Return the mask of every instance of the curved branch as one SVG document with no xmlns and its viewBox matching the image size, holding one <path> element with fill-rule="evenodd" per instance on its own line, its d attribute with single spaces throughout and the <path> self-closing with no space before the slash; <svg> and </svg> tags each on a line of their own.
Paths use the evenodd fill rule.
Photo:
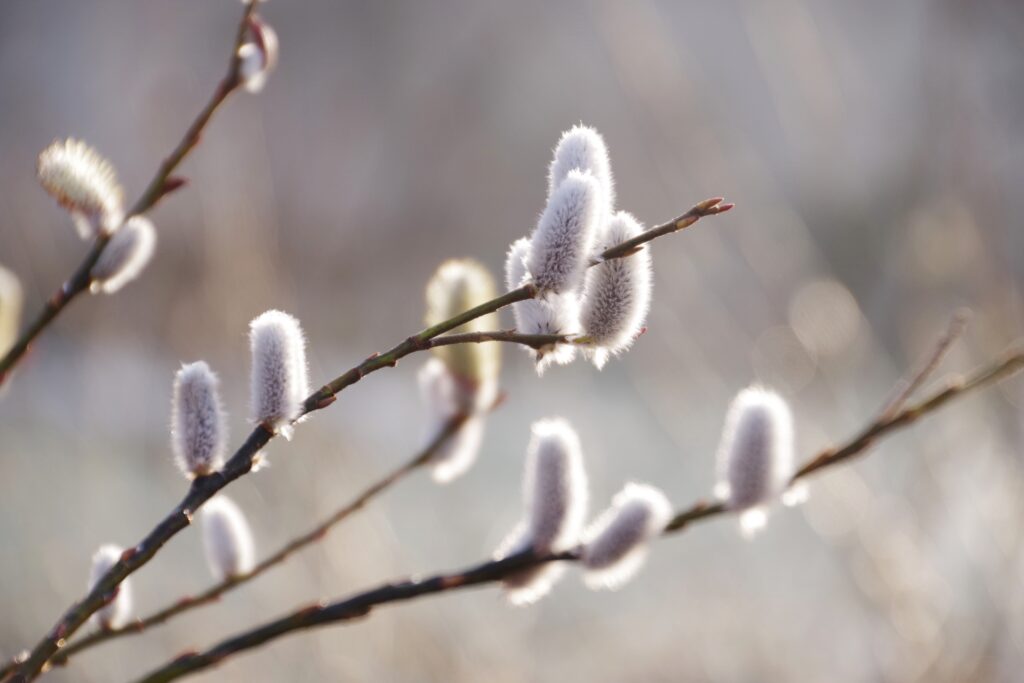
<svg viewBox="0 0 1024 683">
<path fill-rule="evenodd" d="M 195 479 L 183 500 L 139 543 L 125 552 L 117 563 L 97 582 L 86 596 L 67 610 L 50 632 L 37 644 L 11 680 L 17 683 L 26 683 L 36 677 L 45 665 L 92 614 L 106 604 L 116 593 L 116 588 L 123 580 L 143 566 L 172 538 L 191 523 L 192 513 L 228 484 L 251 471 L 257 454 L 277 434 L 268 426 L 260 423 L 220 471 Z M 384 353 L 376 353 L 322 387 L 304 401 L 301 417 L 331 405 L 340 391 L 356 383 L 369 374 L 383 368 L 396 366 L 399 360 L 415 352 L 430 349 L 433 339 L 468 322 L 517 302 L 533 298 L 539 293 L 533 284 L 528 283 L 409 337 Z M 691 225 L 705 215 L 714 215 L 732 208 L 731 203 L 719 208 L 721 200 L 716 198 L 699 203 L 680 218 L 664 225 Z M 662 226 L 646 231 L 653 234 L 640 242 L 646 242 L 681 229 L 668 230 Z M 613 247 L 602 254 L 605 259 L 618 258 L 630 255 L 614 253 L 617 247 Z M 645 237 L 645 233 L 629 242 Z"/>
<path fill-rule="evenodd" d="M 250 20 L 258 0 L 253 0 L 246 5 L 242 19 L 239 24 L 227 73 L 215 90 L 214 94 L 194 120 L 173 151 L 164 160 L 142 194 L 128 211 L 125 218 L 145 212 L 157 204 L 162 197 L 180 187 L 184 183 L 183 179 L 170 177 L 173 172 L 199 142 L 203 131 L 215 112 L 240 84 L 240 58 L 237 50 L 243 43 Z M 46 303 L 31 324 L 26 327 L 13 345 L 0 359 L 0 387 L 9 378 L 12 370 L 25 356 L 36 339 L 76 297 L 88 290 L 92 281 L 91 272 L 112 235 L 100 232 L 83 260 L 69 278 Z"/>
<path fill-rule="evenodd" d="M 579 550 L 574 550 L 552 555 L 538 556 L 529 551 L 448 574 L 440 574 L 424 579 L 411 579 L 387 584 L 333 603 L 312 605 L 223 641 L 206 651 L 184 654 L 140 679 L 137 683 L 165 683 L 216 665 L 233 655 L 254 648 L 279 637 L 298 631 L 366 617 L 377 606 L 499 581 L 523 569 L 554 561 L 573 562 L 579 560 Z M 879 437 L 906 426 L 955 398 L 1006 378 L 1024 367 L 1024 350 L 1008 352 L 1002 359 L 975 371 L 968 379 L 957 381 L 918 403 L 905 408 L 889 416 L 883 414 L 845 445 L 824 451 L 807 462 L 793 477 L 795 481 L 864 453 Z M 722 503 L 701 501 L 676 514 L 663 532 L 665 536 L 678 533 L 694 523 L 731 513 Z"/>
</svg>

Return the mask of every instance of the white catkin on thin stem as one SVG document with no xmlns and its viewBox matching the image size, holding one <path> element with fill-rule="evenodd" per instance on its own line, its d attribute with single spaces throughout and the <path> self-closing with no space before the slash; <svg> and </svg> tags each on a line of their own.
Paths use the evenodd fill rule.
<svg viewBox="0 0 1024 683">
<path fill-rule="evenodd" d="M 741 529 L 748 535 L 763 527 L 767 519 L 767 506 L 786 493 L 795 470 L 794 435 L 792 414 L 786 401 L 776 393 L 759 387 L 749 387 L 738 394 L 729 407 L 717 455 L 718 482 L 716 486 L 716 494 L 730 509 L 744 512 L 740 518 Z"/>
<path fill-rule="evenodd" d="M 171 428 L 173 450 L 178 466 L 187 477 L 205 475 L 220 470 L 223 464 L 227 435 L 225 417 L 219 395 L 219 380 L 204 361 L 198 361 L 184 366 L 176 373 L 173 389 Z"/>
<path fill-rule="evenodd" d="M 556 418 L 537 421 L 532 427 L 532 436 L 528 446 L 523 488 L 524 506 L 524 519 L 503 542 L 495 555 L 499 557 L 529 549 L 540 555 L 567 550 L 578 542 L 585 520 L 588 497 L 588 487 L 579 437 L 566 420 Z M 563 568 L 555 563 L 517 572 L 503 582 L 509 599 L 515 605 L 532 603 L 544 596 L 562 574 Z"/>
<path fill-rule="evenodd" d="M 513 307 L 517 331 L 524 334 L 555 334 L 566 335 L 577 334 L 580 330 L 580 304 L 576 292 L 555 293 L 546 292 L 535 298 L 515 303 Z M 531 279 L 526 265 L 531 249 L 529 238 L 521 238 L 512 244 L 507 255 L 505 267 L 506 285 L 509 290 L 518 288 Z M 565 365 L 575 359 L 576 347 L 571 344 L 549 344 L 537 349 L 523 347 L 535 360 L 538 374 L 542 374 L 547 367 L 554 363 Z"/>
<path fill-rule="evenodd" d="M 603 138 L 596 129 L 581 124 L 574 126 L 563 134 L 556 146 L 549 170 L 548 183 L 548 194 L 549 198 L 554 194 L 555 190 L 572 170 L 587 171 L 597 180 L 603 193 L 602 208 L 603 213 L 610 215 L 615 203 L 614 183 L 608 150 Z"/>
<path fill-rule="evenodd" d="M 252 17 L 251 26 L 253 39 L 240 46 L 238 51 L 239 63 L 239 75 L 246 90 L 251 93 L 259 93 L 265 85 L 269 74 L 276 66 L 279 50 L 279 43 L 276 32 L 259 15 Z"/>
<path fill-rule="evenodd" d="M 460 387 L 460 381 L 440 358 L 430 358 L 419 371 L 417 376 L 421 399 L 428 411 L 428 427 L 427 442 L 433 442 L 450 423 L 467 409 L 465 402 L 461 397 L 465 390 Z M 466 472 L 475 462 L 481 447 L 485 429 L 485 416 L 482 412 L 469 412 L 461 427 L 448 437 L 437 449 L 430 461 L 433 478 L 439 483 L 449 483 Z M 492 401 L 496 390 L 491 380 L 490 387 L 478 387 L 479 391 L 489 393 Z"/>
<path fill-rule="evenodd" d="M 138 215 L 130 217 L 113 236 L 105 247 L 91 271 L 91 291 L 112 294 L 139 276 L 151 259 L 156 247 L 156 231 L 152 223 L 145 217 Z"/>
<path fill-rule="evenodd" d="M 266 424 L 288 438 L 292 435 L 291 422 L 299 417 L 304 400 L 309 393 L 308 371 L 306 361 L 305 340 L 299 321 L 289 314 L 274 309 L 260 315 L 250 323 L 250 343 L 252 360 L 251 395 L 253 421 Z"/>
<path fill-rule="evenodd" d="M 494 298 L 497 293 L 493 277 L 483 265 L 472 259 L 450 259 L 441 264 L 426 286 L 426 326 L 432 326 L 449 319 Z M 433 353 L 447 364 L 450 370 L 462 380 L 467 409 L 480 407 L 475 387 L 481 384 L 495 385 L 500 371 L 501 353 L 501 344 L 494 342 L 448 345 L 434 348 Z M 500 324 L 497 312 L 491 312 L 453 329 L 450 333 L 468 333 L 499 329 Z"/>
<path fill-rule="evenodd" d="M 671 518 L 672 508 L 666 497 L 657 489 L 647 485 L 630 483 L 613 498 L 612 505 L 585 531 L 581 561 L 585 569 L 584 580 L 587 586 L 593 589 L 617 589 L 626 583 L 641 567 L 646 557 L 648 541 L 662 532 Z"/>
<path fill-rule="evenodd" d="M 585 349 L 598 369 L 602 368 L 610 355 L 616 355 L 628 349 L 641 331 L 650 305 L 652 285 L 651 258 L 649 249 L 642 248 L 639 252 L 629 256 L 604 262 L 589 269 L 585 278 L 581 315 L 582 332 L 593 344 Z M 643 227 L 632 215 L 619 211 L 609 222 L 598 246 L 600 250 L 619 244 L 643 232 Z"/>
<path fill-rule="evenodd" d="M 242 512 L 234 502 L 221 494 L 206 502 L 200 510 L 200 518 L 204 548 L 209 567 L 215 579 L 220 581 L 241 576 L 251 571 L 255 565 L 255 546 L 250 528 Z"/>
<path fill-rule="evenodd" d="M 97 627 L 103 629 L 115 629 L 123 626 L 130 620 L 132 609 L 132 591 L 130 579 L 125 579 L 118 586 L 115 593 L 105 605 L 95 612 L 92 618 Z M 91 591 L 102 578 L 119 560 L 123 553 L 123 549 L 116 545 L 107 544 L 100 547 L 93 556 L 90 577 L 88 586 Z"/>
<path fill-rule="evenodd" d="M 600 185 L 589 172 L 571 170 L 552 194 L 531 237 L 527 266 L 535 285 L 543 292 L 574 292 L 579 290 L 604 215 L 602 211 L 603 194 Z"/>
<path fill-rule="evenodd" d="M 40 153 L 37 164 L 37 176 L 41 185 L 52 196 L 70 213 L 80 237 L 85 240 L 91 238 L 99 232 L 112 232 L 119 227 L 123 219 L 123 190 L 117 179 L 113 166 L 97 152 L 84 142 L 69 138 L 55 141 Z"/>
</svg>

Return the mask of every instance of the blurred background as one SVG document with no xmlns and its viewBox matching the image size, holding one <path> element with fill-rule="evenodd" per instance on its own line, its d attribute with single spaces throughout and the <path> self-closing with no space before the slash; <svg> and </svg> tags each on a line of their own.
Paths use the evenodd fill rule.
<svg viewBox="0 0 1024 683">
<path fill-rule="evenodd" d="M 509 400 L 491 417 L 480 461 L 465 477 L 442 489 L 421 472 L 398 486 L 320 543 L 222 602 L 84 654 L 52 681 L 120 681 L 139 675 L 171 656 L 321 598 L 336 598 L 391 578 L 469 565 L 488 556 L 520 514 L 519 480 L 530 422 L 552 414 L 568 417 L 582 434 L 596 510 L 628 479 L 656 483 L 681 507 L 711 493 L 714 453 L 728 401 L 752 380 L 773 385 L 795 404 L 801 458 L 851 435 L 877 411 L 900 375 L 927 351 L 957 306 L 975 311 L 970 328 L 939 370 L 960 372 L 996 355 L 1022 333 L 1024 252 L 1024 5 L 1008 0 L 633 2 L 345 2 L 268 2 L 262 12 L 279 33 L 282 57 L 263 94 L 233 97 L 180 171 L 192 182 L 152 213 L 160 234 L 157 256 L 141 279 L 117 294 L 78 301 L 50 328 L 0 400 L 0 655 L 9 656 L 36 641 L 85 587 L 92 552 L 102 543 L 133 544 L 178 501 L 186 485 L 171 459 L 168 436 L 171 379 L 180 363 L 204 358 L 220 373 L 236 446 L 247 432 L 248 320 L 269 307 L 297 314 L 309 334 L 312 378 L 320 383 L 420 328 L 423 285 L 443 258 L 473 255 L 499 274 L 507 244 L 531 230 L 544 202 L 548 157 L 561 132 L 579 121 L 598 127 L 610 145 L 620 207 L 655 225 L 709 196 L 724 195 L 738 208 L 654 245 L 655 296 L 645 336 L 601 373 L 581 362 L 537 378 L 525 353 L 506 347 L 502 383 Z M 705 524 L 657 544 L 641 576 L 618 593 L 590 593 L 574 573 L 534 608 L 511 609 L 492 587 L 382 609 L 367 621 L 283 639 L 195 679 L 205 681 L 1012 681 L 1024 667 L 1024 382 L 1017 379 L 957 403 L 876 447 L 869 458 L 815 478 L 805 507 L 777 512 L 757 539 L 743 542 L 731 518 Z M 0 7 L 0 262 L 23 279 L 27 311 L 35 312 L 85 253 L 66 215 L 35 183 L 35 156 L 55 137 L 80 136 L 111 159 L 134 200 L 224 72 L 239 8 L 238 2 L 6 0 Z M 424 439 L 427 418 L 415 391 L 416 356 L 361 383 L 269 451 L 270 467 L 231 486 L 229 494 L 248 513 L 261 552 L 272 551 L 416 451 Z M 189 529 L 131 580 L 143 614 L 211 583 L 197 531 Z"/>
</svg>

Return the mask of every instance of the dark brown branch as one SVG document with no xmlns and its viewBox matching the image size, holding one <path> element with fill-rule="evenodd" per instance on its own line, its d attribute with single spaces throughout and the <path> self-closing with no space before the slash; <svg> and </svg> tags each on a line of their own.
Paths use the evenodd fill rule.
<svg viewBox="0 0 1024 683">
<path fill-rule="evenodd" d="M 250 582 L 306 547 L 321 540 L 337 525 L 364 507 L 376 497 L 415 471 L 428 464 L 442 446 L 462 428 L 468 418 L 469 414 L 460 414 L 450 420 L 436 436 L 416 455 L 375 482 L 310 530 L 286 542 L 283 546 L 260 562 L 246 574 L 225 579 L 197 595 L 184 597 L 149 615 L 119 628 L 98 630 L 91 634 L 70 643 L 50 661 L 50 665 L 66 665 L 69 659 L 75 654 L 107 641 L 130 635 L 139 634 L 150 628 L 161 624 L 182 613 L 217 601 L 224 594 Z M 5 673 L 5 669 L 0 669 L 0 681 Z"/>
<path fill-rule="evenodd" d="M 243 43 L 257 0 L 254 0 L 245 7 L 243 18 L 239 24 L 227 74 L 217 87 L 213 95 L 195 119 L 170 155 L 164 159 L 155 175 L 139 198 L 126 214 L 125 218 L 146 212 L 158 203 L 162 197 L 183 185 L 183 179 L 172 177 L 173 172 L 199 142 L 203 131 L 216 111 L 240 84 L 238 49 Z M 84 292 L 88 291 L 92 280 L 91 272 L 112 235 L 100 232 L 83 260 L 71 276 L 46 303 L 34 320 L 23 331 L 13 345 L 0 360 L 0 387 L 9 378 L 13 369 L 25 356 L 36 339 L 74 299 Z"/>
<path fill-rule="evenodd" d="M 140 679 L 138 683 L 164 683 L 213 666 L 236 654 L 259 646 L 279 637 L 299 631 L 366 617 L 377 606 L 499 581 L 522 569 L 553 561 L 575 561 L 579 559 L 578 549 L 554 555 L 538 556 L 528 551 L 496 561 L 486 562 L 464 570 L 423 579 L 411 579 L 387 584 L 333 603 L 312 605 L 226 640 L 204 652 L 184 654 Z M 1024 351 L 1017 350 L 1007 354 L 1003 359 L 977 370 L 966 380 L 953 382 L 945 389 L 888 417 L 883 415 L 842 447 L 828 450 L 809 460 L 794 476 L 794 481 L 863 453 L 881 436 L 908 425 L 957 397 L 1004 379 L 1024 367 Z M 678 533 L 694 523 L 731 513 L 723 504 L 716 502 L 699 502 L 676 514 L 663 533 L 667 535 Z"/>
<path fill-rule="evenodd" d="M 198 508 L 229 483 L 251 471 L 256 455 L 276 435 L 268 426 L 260 424 L 220 471 L 194 480 L 186 496 L 171 513 L 138 544 L 127 551 L 117 563 L 103 576 L 83 599 L 71 607 L 51 630 L 33 649 L 29 657 L 12 680 L 21 683 L 34 679 L 42 668 L 93 613 L 109 601 L 122 581 L 147 563 L 163 545 L 190 524 L 192 515 Z M 369 374 L 383 368 L 396 366 L 399 360 L 412 353 L 430 348 L 431 340 L 468 322 L 517 302 L 537 296 L 537 289 L 529 283 L 409 337 L 382 354 L 374 354 L 322 387 L 305 400 L 302 415 L 331 406 L 340 391 L 356 383 Z M 691 225 L 703 215 L 713 215 L 728 209 L 709 212 L 721 199 L 703 201 L 684 215 Z M 657 228 L 647 232 L 661 231 L 643 240 L 648 241 L 674 231 Z M 629 254 L 612 254 L 604 258 L 620 258 Z"/>
<path fill-rule="evenodd" d="M 721 203 L 725 200 L 721 196 L 703 201 L 697 204 L 684 214 L 664 224 L 651 228 L 636 236 L 604 251 L 590 265 L 594 265 L 612 259 L 625 257 L 635 253 L 646 243 L 659 237 L 680 231 L 696 223 L 700 218 L 726 212 L 732 209 L 735 205 L 731 203 Z"/>
</svg>

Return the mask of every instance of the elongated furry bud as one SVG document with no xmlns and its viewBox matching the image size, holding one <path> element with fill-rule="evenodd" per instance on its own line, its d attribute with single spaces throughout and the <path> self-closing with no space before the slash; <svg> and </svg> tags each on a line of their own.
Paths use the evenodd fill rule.
<svg viewBox="0 0 1024 683">
<path fill-rule="evenodd" d="M 604 139 L 596 129 L 582 125 L 577 125 L 563 133 L 555 149 L 553 158 L 549 171 L 548 196 L 553 195 L 556 188 L 568 175 L 571 170 L 589 171 L 598 182 L 602 190 L 606 213 L 610 214 L 615 202 L 614 184 L 609 155 Z"/>
<path fill-rule="evenodd" d="M 493 278 L 486 268 L 473 259 L 452 259 L 443 263 L 434 274 L 426 287 L 426 301 L 427 305 L 426 324 L 432 326 L 458 315 L 495 297 L 496 290 Z M 462 344 L 437 347 L 432 351 L 447 364 L 450 370 L 471 385 L 484 382 L 495 382 L 500 370 L 500 343 L 486 342 L 478 344 Z M 499 329 L 499 320 L 497 312 L 491 312 L 454 329 L 452 333 L 478 332 Z"/>
<path fill-rule="evenodd" d="M 220 470 L 223 464 L 227 433 L 224 414 L 219 395 L 219 380 L 204 361 L 183 365 L 176 374 L 173 387 L 171 428 L 172 446 L 178 466 L 188 478 L 204 475 Z"/>
<path fill-rule="evenodd" d="M 17 338 L 23 302 L 23 292 L 20 281 L 12 271 L 0 266 L 0 356 L 4 355 L 13 345 Z"/>
<path fill-rule="evenodd" d="M 577 334 L 580 329 L 580 306 L 578 296 L 573 292 L 557 293 L 548 292 L 541 294 L 536 298 L 514 303 L 513 308 L 517 331 L 524 334 Z M 510 290 L 520 287 L 531 279 L 527 267 L 531 246 L 530 239 L 521 238 L 510 246 L 505 265 L 506 285 Z M 524 347 L 534 357 L 538 374 L 542 374 L 551 363 L 567 364 L 576 358 L 576 347 L 571 344 L 551 344 L 536 350 Z"/>
<path fill-rule="evenodd" d="M 152 223 L 145 217 L 137 215 L 130 217 L 108 242 L 91 271 L 92 282 L 90 288 L 92 292 L 114 293 L 126 284 L 139 276 L 152 257 L 156 243 L 156 231 Z"/>
<path fill-rule="evenodd" d="M 756 387 L 750 387 L 740 392 L 731 404 L 726 418 L 717 456 L 718 478 L 716 494 L 732 510 L 743 511 L 740 520 L 742 530 L 749 536 L 765 524 L 767 506 L 786 492 L 795 470 L 793 419 L 787 403 L 776 392 Z"/>
<path fill-rule="evenodd" d="M 250 32 L 253 39 L 240 46 L 238 51 L 239 65 L 239 75 L 246 90 L 251 93 L 257 93 L 261 91 L 265 84 L 269 74 L 276 66 L 279 50 L 279 43 L 276 32 L 260 16 L 254 16 L 250 23 Z"/>
<path fill-rule="evenodd" d="M 132 608 L 132 595 L 130 579 L 126 579 L 119 584 L 114 596 L 101 608 L 94 613 L 92 618 L 97 627 L 103 629 L 114 629 L 122 627 L 127 624 L 131 616 Z M 123 549 L 113 544 L 108 544 L 100 547 L 93 556 L 89 584 L 89 590 L 93 589 L 107 572 L 118 562 L 123 553 Z"/>
<path fill-rule="evenodd" d="M 461 426 L 438 447 L 431 460 L 433 478 L 439 483 L 448 483 L 465 473 L 476 460 L 483 440 L 485 424 L 484 412 L 475 412 L 474 406 L 467 407 L 462 397 L 464 390 L 459 387 L 460 379 L 452 374 L 445 363 L 437 358 L 431 358 L 420 370 L 417 377 L 422 400 L 428 410 L 428 442 L 434 442 L 451 421 L 464 412 L 468 414 Z M 489 394 L 492 402 L 496 393 L 496 387 L 494 381 L 489 381 L 490 387 L 481 386 L 478 390 Z"/>
<path fill-rule="evenodd" d="M 604 262 L 589 269 L 586 275 L 582 304 L 581 319 L 583 334 L 592 340 L 593 346 L 586 351 L 598 369 L 602 368 L 610 355 L 618 354 L 628 349 L 641 330 L 650 304 L 652 284 L 651 259 L 649 250 L 645 248 L 633 255 Z M 599 249 L 604 249 L 618 244 L 643 232 L 643 227 L 633 216 L 625 212 L 618 212 L 609 222 L 600 242 Z"/>
<path fill-rule="evenodd" d="M 251 397 L 254 422 L 262 422 L 275 429 L 288 439 L 292 436 L 291 422 L 300 416 L 304 400 L 309 393 L 309 387 L 304 335 L 297 319 L 286 313 L 276 310 L 270 310 L 255 318 L 250 324 L 250 342 L 252 357 Z"/>
<path fill-rule="evenodd" d="M 631 579 L 641 567 L 646 557 L 648 541 L 662 532 L 670 519 L 672 511 L 669 502 L 659 490 L 647 485 L 630 483 L 613 498 L 612 505 L 585 531 L 581 561 L 585 567 L 584 582 L 592 589 L 617 589 Z"/>
<path fill-rule="evenodd" d="M 72 214 L 77 231 L 82 239 L 91 238 L 98 231 L 110 232 L 117 229 L 123 219 L 123 190 L 110 163 L 86 143 L 71 138 L 55 141 L 40 153 L 37 165 L 37 175 L 42 187 Z"/>
<path fill-rule="evenodd" d="M 498 550 L 498 557 L 529 549 L 539 555 L 567 550 L 578 542 L 585 520 L 588 496 L 588 485 L 578 436 L 566 420 L 557 418 L 537 421 L 532 425 L 532 436 L 528 448 L 523 490 L 525 517 Z M 545 594 L 561 574 L 559 565 L 547 564 L 517 573 L 504 581 L 509 598 L 514 605 L 534 602 Z"/>
<path fill-rule="evenodd" d="M 584 271 L 590 258 L 603 212 L 603 195 L 600 185 L 589 172 L 571 170 L 552 194 L 532 236 L 527 266 L 535 284 L 541 291 L 561 293 L 577 291 L 581 287 Z"/>
<path fill-rule="evenodd" d="M 243 514 L 236 504 L 222 493 L 208 501 L 200 510 L 203 543 L 209 567 L 214 577 L 220 581 L 246 574 L 252 570 L 255 565 L 255 551 L 253 537 L 249 526 Z"/>
</svg>

